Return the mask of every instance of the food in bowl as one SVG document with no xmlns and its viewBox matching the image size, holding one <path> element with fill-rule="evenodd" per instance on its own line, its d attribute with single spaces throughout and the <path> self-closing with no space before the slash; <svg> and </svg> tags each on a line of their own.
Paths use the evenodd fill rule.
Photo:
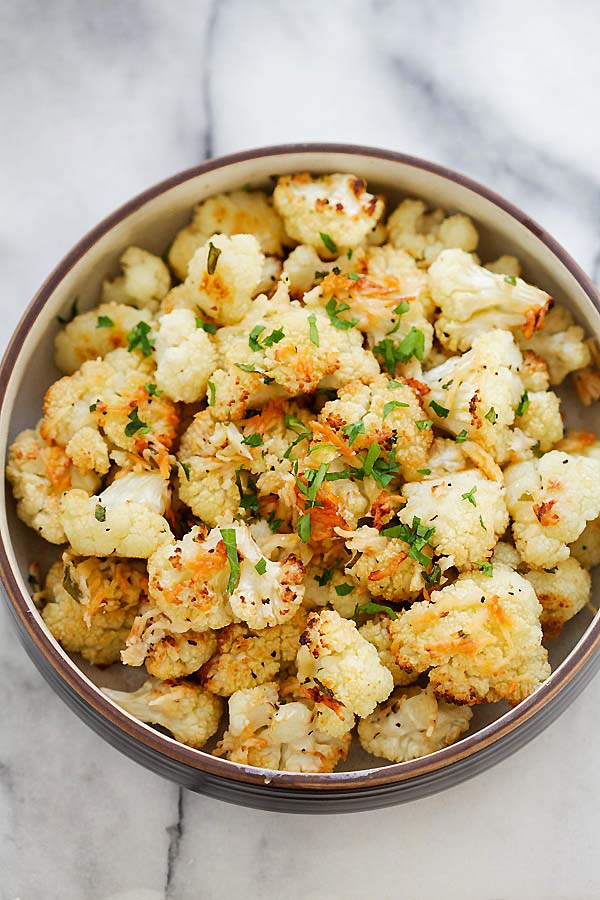
<svg viewBox="0 0 600 900">
<path fill-rule="evenodd" d="M 39 426 L 19 434 L 10 449 L 7 470 L 21 518 L 51 544 L 67 545 L 34 594 L 48 628 L 66 649 L 93 664 L 145 668 L 148 676 L 138 690 L 105 692 L 133 716 L 167 730 L 179 741 L 247 765 L 297 772 L 329 772 L 346 757 L 354 732 L 368 754 L 400 763 L 448 746 L 468 730 L 474 705 L 504 701 L 516 705 L 551 674 L 545 643 L 590 600 L 590 569 L 600 561 L 600 446 L 589 432 L 564 434 L 559 397 L 552 389 L 571 376 L 585 406 L 600 396 L 596 349 L 566 309 L 521 278 L 519 261 L 505 256 L 483 265 L 477 256 L 478 232 L 472 221 L 405 198 L 385 221 L 385 203 L 356 175 L 280 177 L 272 196 L 253 190 L 220 194 L 197 205 L 191 224 L 178 233 L 164 260 L 136 246 L 123 251 L 120 276 L 105 280 L 98 307 L 72 316 L 56 338 L 56 364 L 66 375 L 48 389 Z"/>
</svg>

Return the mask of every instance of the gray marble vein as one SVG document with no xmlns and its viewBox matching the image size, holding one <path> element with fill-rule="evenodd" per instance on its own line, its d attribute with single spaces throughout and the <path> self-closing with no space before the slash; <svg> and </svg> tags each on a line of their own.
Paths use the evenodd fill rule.
<svg viewBox="0 0 600 900">
<path fill-rule="evenodd" d="M 595 0 L 490 3 L 392 0 L 182 0 L 5 0 L 0 6 L 0 345 L 4 347 L 26 303 L 55 263 L 82 234 L 116 206 L 155 181 L 211 155 L 264 144 L 311 140 L 344 141 L 390 147 L 454 166 L 501 192 L 552 231 L 595 278 L 600 281 L 600 127 L 597 114 L 597 86 L 600 82 L 600 18 Z M 347 900 L 361 897 L 466 900 L 595 900 L 600 894 L 595 848 L 600 822 L 597 747 L 600 741 L 597 680 L 538 740 L 493 770 L 441 795 L 394 809 L 348 817 L 289 817 L 238 808 L 183 791 L 127 760 L 86 728 L 50 690 L 21 650 L 5 610 L 0 608 L 0 663 L 4 682 L 0 710 L 0 900 L 219 900 L 242 895 L 263 900 Z"/>
</svg>

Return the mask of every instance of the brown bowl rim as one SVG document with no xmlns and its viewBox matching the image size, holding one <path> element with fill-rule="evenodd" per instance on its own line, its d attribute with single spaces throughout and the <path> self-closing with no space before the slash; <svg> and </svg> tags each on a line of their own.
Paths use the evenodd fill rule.
<svg viewBox="0 0 600 900">
<path fill-rule="evenodd" d="M 171 762 L 188 766 L 210 775 L 242 783 L 301 790 L 361 789 L 398 783 L 429 774 L 463 760 L 500 741 L 539 712 L 568 685 L 596 651 L 600 642 L 600 618 L 594 619 L 569 655 L 536 692 L 498 719 L 449 747 L 415 760 L 364 770 L 323 774 L 290 773 L 239 765 L 186 746 L 130 717 L 105 697 L 68 658 L 63 656 L 34 618 L 29 607 L 30 599 L 21 591 L 10 565 L 3 535 L 0 533 L 0 577 L 24 631 L 71 690 L 100 716 L 151 751 L 167 756 Z M 294 143 L 255 148 L 210 159 L 167 178 L 136 195 L 102 220 L 76 243 L 49 275 L 31 301 L 15 330 L 0 364 L 0 411 L 4 405 L 7 389 L 23 342 L 44 305 L 70 270 L 100 238 L 123 219 L 160 194 L 201 174 L 253 159 L 311 153 L 367 156 L 399 163 L 441 176 L 478 194 L 509 214 L 545 244 L 576 280 L 600 314 L 600 296 L 592 282 L 570 255 L 547 231 L 511 202 L 471 178 L 442 165 L 399 152 L 361 145 L 330 143 Z"/>
</svg>

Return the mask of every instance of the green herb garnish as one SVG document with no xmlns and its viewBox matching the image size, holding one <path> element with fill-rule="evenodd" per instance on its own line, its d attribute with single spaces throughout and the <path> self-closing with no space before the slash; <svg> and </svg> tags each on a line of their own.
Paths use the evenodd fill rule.
<svg viewBox="0 0 600 900">
<path fill-rule="evenodd" d="M 384 404 L 383 411 L 383 420 L 396 408 L 409 408 L 409 404 L 403 402 L 392 400 Z"/>
<path fill-rule="evenodd" d="M 107 316 L 102 315 L 97 317 L 97 322 L 96 329 L 114 327 L 114 322 L 111 318 Z"/>
<path fill-rule="evenodd" d="M 216 269 L 217 263 L 222 251 L 211 242 L 210 241 L 208 246 L 207 267 L 207 271 L 209 275 L 213 275 Z"/>
<path fill-rule="evenodd" d="M 380 613 L 384 613 L 393 620 L 397 620 L 398 616 L 396 612 L 391 607 L 373 602 L 368 602 L 364 604 L 357 604 L 354 611 L 353 618 L 358 626 L 361 614 L 370 615 Z"/>
<path fill-rule="evenodd" d="M 323 232 L 319 232 L 320 237 L 325 247 L 333 254 L 337 254 L 338 250 L 337 246 L 329 234 Z"/>
<path fill-rule="evenodd" d="M 126 436 L 131 437 L 138 432 L 141 434 L 146 434 L 150 432 L 150 427 L 138 417 L 138 406 L 135 406 L 133 410 L 128 415 L 129 421 L 124 430 Z"/>
<path fill-rule="evenodd" d="M 487 419 L 493 426 L 496 422 L 498 417 L 493 405 L 485 415 L 485 419 Z"/>
<path fill-rule="evenodd" d="M 242 444 L 254 448 L 263 445 L 264 441 L 262 437 L 259 433 L 252 433 L 243 438 Z"/>
<path fill-rule="evenodd" d="M 434 400 L 430 400 L 429 407 L 441 418 L 447 418 L 449 414 L 449 409 L 445 407 L 438 403 Z"/>
<path fill-rule="evenodd" d="M 148 337 L 152 327 L 145 321 L 140 321 L 135 327 L 131 329 L 127 335 L 128 345 L 128 351 L 131 352 L 135 349 L 140 349 L 144 356 L 150 356 L 154 348 L 154 343 Z"/>
<path fill-rule="evenodd" d="M 311 531 L 311 522 L 310 515 L 307 511 L 298 519 L 297 526 L 297 532 L 303 542 L 306 543 L 310 539 Z"/>
<path fill-rule="evenodd" d="M 484 561 L 480 562 L 475 562 L 474 565 L 481 571 L 484 576 L 489 577 L 493 577 L 493 568 L 492 564 L 488 561 Z"/>
<path fill-rule="evenodd" d="M 105 522 L 106 518 L 106 509 L 101 503 L 97 503 L 95 510 L 95 519 L 100 522 Z"/>
<path fill-rule="evenodd" d="M 329 318 L 333 326 L 340 330 L 348 330 L 353 327 L 359 322 L 359 318 L 345 319 L 339 318 L 340 314 L 347 311 L 351 308 L 348 304 L 340 302 L 339 304 L 333 296 L 328 301 L 325 308 Z"/>
<path fill-rule="evenodd" d="M 226 590 L 230 595 L 236 586 L 238 580 L 240 568 L 237 549 L 236 534 L 235 529 L 231 528 L 221 528 L 220 531 L 225 547 L 230 570 L 230 574 Z"/>
<path fill-rule="evenodd" d="M 521 416 L 525 413 L 529 406 L 531 402 L 529 398 L 528 392 L 526 389 L 521 396 L 520 400 L 515 412 L 516 416 Z"/>
<path fill-rule="evenodd" d="M 216 391 L 215 384 L 211 381 L 207 381 L 207 385 L 209 393 L 208 406 L 211 407 L 215 405 Z"/>
<path fill-rule="evenodd" d="M 456 435 L 455 440 L 456 443 L 461 443 L 466 441 L 467 439 L 467 433 L 465 429 L 464 429 Z"/>
<path fill-rule="evenodd" d="M 200 328 L 206 332 L 213 335 L 216 334 L 217 326 L 213 323 L 205 322 L 200 316 L 196 316 L 195 320 L 196 328 Z"/>
<path fill-rule="evenodd" d="M 317 326 L 315 313 L 308 316 L 309 328 L 309 334 L 311 343 L 317 347 L 319 347 L 319 336 Z"/>
<path fill-rule="evenodd" d="M 351 424 L 344 426 L 342 430 L 344 434 L 348 437 L 349 446 L 351 446 L 358 435 L 365 433 L 365 427 L 363 421 Z"/>
<path fill-rule="evenodd" d="M 144 387 L 149 396 L 158 398 L 163 395 L 163 391 L 158 389 L 156 384 L 152 383 L 146 383 Z"/>
<path fill-rule="evenodd" d="M 471 490 L 467 492 L 462 494 L 462 499 L 467 501 L 476 508 L 477 504 L 474 496 L 477 491 L 477 486 L 475 485 Z"/>
<path fill-rule="evenodd" d="M 259 575 L 264 575 L 266 571 L 267 567 L 267 563 L 265 559 L 261 557 L 255 565 L 255 569 Z"/>
</svg>

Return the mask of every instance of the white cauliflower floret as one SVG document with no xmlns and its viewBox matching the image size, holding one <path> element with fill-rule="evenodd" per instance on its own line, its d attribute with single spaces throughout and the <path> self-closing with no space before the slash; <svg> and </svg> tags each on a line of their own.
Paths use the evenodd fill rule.
<svg viewBox="0 0 600 900">
<path fill-rule="evenodd" d="M 553 449 L 538 459 L 532 459 L 509 466 L 505 471 L 506 496 L 507 508 L 513 520 L 513 533 L 517 549 L 526 563 L 539 568 L 550 568 L 569 556 L 569 544 L 575 541 L 585 528 L 586 522 L 594 519 L 600 514 L 600 460 L 567 454 Z"/>
<path fill-rule="evenodd" d="M 90 496 L 81 489 L 71 489 L 64 494 L 61 501 L 61 522 L 68 541 L 76 554 L 86 556 L 109 556 L 114 555 L 137 558 L 148 558 L 163 542 L 173 539 L 167 521 L 163 518 L 168 496 L 168 484 L 159 473 L 129 473 L 117 479 L 99 495 Z"/>
<path fill-rule="evenodd" d="M 441 365 L 424 373 L 421 377 L 430 389 L 423 402 L 428 415 L 438 427 L 455 435 L 467 437 L 483 446 L 497 462 L 502 463 L 508 458 L 512 439 L 510 428 L 515 418 L 515 411 L 523 394 L 523 385 L 517 373 L 523 359 L 510 331 L 492 330 L 475 338 L 471 350 L 462 356 L 452 357 Z"/>
<path fill-rule="evenodd" d="M 156 311 L 161 301 L 167 294 L 171 286 L 171 278 L 168 268 L 161 258 L 139 247 L 131 246 L 120 256 L 121 275 L 112 280 L 105 278 L 102 288 L 102 303 L 118 303 Z"/>
<path fill-rule="evenodd" d="M 329 693 L 350 712 L 363 717 L 369 715 L 377 704 L 388 697 L 393 687 L 392 674 L 381 664 L 376 648 L 359 634 L 353 621 L 344 619 L 334 610 L 325 610 L 319 614 L 309 613 L 306 629 L 300 639 L 302 645 L 297 655 L 298 680 L 303 683 L 323 689 Z"/>
<path fill-rule="evenodd" d="M 506 530 L 509 520 L 504 497 L 505 493 L 502 483 L 486 479 L 477 469 L 453 473 L 445 477 L 427 478 L 420 482 L 406 483 L 401 491 L 408 501 L 398 514 L 400 521 L 410 526 L 416 516 L 424 526 L 435 528 L 428 541 L 437 554 L 451 557 L 454 565 L 460 570 L 471 568 L 477 562 L 487 559 L 498 538 Z"/>
<path fill-rule="evenodd" d="M 229 601 L 235 617 L 244 621 L 253 629 L 261 629 L 291 620 L 301 604 L 304 591 L 303 581 L 305 568 L 301 560 L 292 552 L 279 561 L 271 561 L 265 557 L 246 526 L 238 525 L 227 529 L 220 529 L 224 539 L 229 541 L 229 553 L 236 553 L 240 557 L 239 574 L 236 585 L 230 592 Z"/>
<path fill-rule="evenodd" d="M 252 234 L 257 240 L 263 253 L 267 254 L 282 255 L 282 245 L 286 240 L 282 222 L 273 208 L 271 198 L 261 191 L 251 191 L 241 190 L 212 196 L 197 205 L 194 210 L 192 222 L 177 234 L 169 250 L 168 256 L 171 267 L 180 280 L 184 281 L 188 273 L 188 265 L 196 250 L 205 244 L 210 235 L 219 233 L 225 235 Z"/>
<path fill-rule="evenodd" d="M 319 420 L 334 431 L 343 445 L 348 445 L 348 456 L 367 449 L 375 442 L 396 461 L 404 478 L 414 478 L 419 468 L 427 467 L 428 452 L 433 440 L 431 429 L 418 429 L 416 422 L 425 418 L 419 395 L 409 384 L 391 381 L 384 375 L 378 375 L 367 385 L 357 381 L 351 381 L 339 389 L 337 398 L 325 404 L 319 416 Z"/>
<path fill-rule="evenodd" d="M 416 673 L 429 670 L 429 681 L 438 697 L 468 705 L 505 699 L 514 705 L 530 694 L 551 674 L 546 651 L 541 645 L 542 635 L 539 619 L 541 608 L 531 584 L 507 566 L 495 564 L 491 575 L 468 573 L 462 575 L 452 584 L 434 593 L 432 601 L 416 603 L 391 624 L 392 650 L 400 667 Z"/>
<path fill-rule="evenodd" d="M 61 372 L 72 375 L 85 361 L 104 357 L 110 352 L 119 347 L 127 347 L 129 334 L 141 320 L 151 326 L 155 318 L 149 309 L 138 310 L 131 306 L 119 303 L 104 303 L 89 311 L 78 315 L 57 334 L 55 340 L 55 364 Z"/>
<path fill-rule="evenodd" d="M 283 218 L 286 232 L 293 240 L 314 246 L 325 259 L 337 254 L 339 250 L 356 247 L 363 241 L 382 215 L 384 205 L 382 199 L 367 192 L 365 180 L 352 175 L 338 173 L 313 177 L 307 173 L 288 176 L 281 176 L 274 191 L 273 200 L 275 208 Z"/>
<path fill-rule="evenodd" d="M 493 328 L 520 329 L 523 336 L 529 338 L 536 329 L 544 328 L 544 318 L 551 302 L 550 295 L 514 276 L 496 274 L 476 264 L 470 255 L 461 250 L 444 250 L 429 270 L 429 284 L 432 296 L 441 309 L 441 314 L 436 323 L 436 333 L 441 343 L 454 351 L 465 351 L 471 347 L 475 338 Z"/>
<path fill-rule="evenodd" d="M 545 453 L 552 449 L 563 437 L 564 431 L 563 422 L 560 412 L 560 399 L 553 391 L 528 391 L 523 397 L 515 421 L 519 428 L 530 438 L 537 443 L 541 452 Z"/>
<path fill-rule="evenodd" d="M 519 369 L 519 375 L 526 390 L 538 392 L 547 391 L 550 385 L 550 379 L 547 365 L 544 360 L 531 350 L 523 350 L 523 361 Z"/>
<path fill-rule="evenodd" d="M 443 210 L 439 209 L 428 213 L 426 205 L 423 201 L 415 199 L 404 199 L 390 216 L 387 223 L 389 239 L 394 246 L 403 249 L 415 258 L 430 265 L 445 248 L 459 248 L 469 253 L 474 251 L 478 244 L 479 236 L 470 218 L 461 214 L 447 216 Z"/>
<path fill-rule="evenodd" d="M 204 539 L 202 529 L 196 526 L 179 541 L 161 546 L 148 560 L 149 594 L 152 601 L 178 628 L 202 632 L 228 626 L 234 619 L 226 594 L 230 573 L 226 548 L 219 530 L 215 529 Z"/>
<path fill-rule="evenodd" d="M 190 262 L 185 285 L 190 302 L 219 324 L 230 325 L 240 321 L 249 310 L 257 286 L 261 280 L 264 258 L 256 238 L 250 234 L 238 234 L 231 237 L 215 233 L 203 246 L 196 251 Z"/>
<path fill-rule="evenodd" d="M 168 616 L 151 606 L 146 606 L 135 619 L 126 641 L 126 647 L 121 653 L 121 661 L 126 665 L 136 667 L 145 664 L 148 674 L 162 680 L 184 677 L 197 671 L 210 659 L 217 647 L 217 638 L 212 631 L 199 632 L 188 629 L 171 621 Z"/>
<path fill-rule="evenodd" d="M 463 452 L 463 444 L 449 438 L 435 438 L 432 445 L 427 465 L 429 473 L 432 477 L 441 477 L 464 470 L 469 464 Z M 420 474 L 419 478 L 424 477 Z"/>
<path fill-rule="evenodd" d="M 499 257 L 495 260 L 485 264 L 485 268 L 494 273 L 505 276 L 513 276 L 517 278 L 521 276 L 522 269 L 519 260 L 515 256 L 504 254 Z"/>
<path fill-rule="evenodd" d="M 545 638 L 558 637 L 564 624 L 576 615 L 590 601 L 591 587 L 591 578 L 589 572 L 581 566 L 577 560 L 571 557 L 560 562 L 552 568 L 540 570 L 531 570 L 524 575 L 533 586 L 543 611 L 540 619 Z"/>
<path fill-rule="evenodd" d="M 585 342 L 585 331 L 579 326 L 575 325 L 572 314 L 563 306 L 556 304 L 546 316 L 543 329 L 527 336 L 516 332 L 516 338 L 523 352 L 531 350 L 547 364 L 551 385 L 560 384 L 570 373 L 588 366 L 592 360 L 589 348 Z"/>
<path fill-rule="evenodd" d="M 346 547 L 352 554 L 352 559 L 345 571 L 349 574 L 373 597 L 392 602 L 412 601 L 422 592 L 425 586 L 424 576 L 428 568 L 432 551 L 429 547 L 429 553 L 424 552 L 428 547 L 425 539 L 416 544 L 412 548 L 404 540 L 384 536 L 375 529 L 365 525 L 353 532 L 345 533 Z"/>
<path fill-rule="evenodd" d="M 110 466 L 109 448 L 102 435 L 94 427 L 86 426 L 77 431 L 68 442 L 65 448 L 65 453 L 77 466 L 79 470 L 86 473 L 86 478 L 93 477 L 93 472 L 103 476 L 108 473 Z"/>
<path fill-rule="evenodd" d="M 416 686 L 396 692 L 367 718 L 359 721 L 358 734 L 363 749 L 375 756 L 398 762 L 415 759 L 436 751 L 456 741 L 462 733 L 468 730 L 472 714 L 470 707 L 448 703 L 436 697 L 431 687 L 424 689 Z"/>
<path fill-rule="evenodd" d="M 62 560 L 52 566 L 46 579 L 44 594 L 46 602 L 41 615 L 53 635 L 67 651 L 80 653 L 83 658 L 95 665 L 109 665 L 117 661 L 140 603 L 146 598 L 146 581 L 144 573 L 133 564 L 124 561 L 91 559 L 80 560 L 65 552 Z"/>
<path fill-rule="evenodd" d="M 313 704 L 308 697 L 290 702 L 286 697 L 280 697 L 280 690 L 286 690 L 285 685 L 269 682 L 258 687 L 238 691 L 229 699 L 229 727 L 214 753 L 237 763 L 285 771 L 312 772 L 331 772 L 340 759 L 345 759 L 351 740 L 350 729 L 353 723 L 352 717 L 343 735 L 333 736 L 321 730 L 318 712 L 319 704 Z"/>
<path fill-rule="evenodd" d="M 283 264 L 283 272 L 289 282 L 290 292 L 294 297 L 300 299 L 304 293 L 308 292 L 326 276 L 335 271 L 342 274 L 361 272 L 366 268 L 366 253 L 361 247 L 355 250 L 350 258 L 344 253 L 338 257 L 331 260 L 322 260 L 313 246 L 306 244 L 300 244 L 289 253 Z"/>
<path fill-rule="evenodd" d="M 113 373 L 111 366 L 104 360 L 91 360 L 86 362 L 73 374 L 59 379 L 50 386 L 45 394 L 43 406 L 44 416 L 38 427 L 44 440 L 66 447 L 71 439 L 83 429 L 98 430 L 97 417 L 97 402 Z"/>
<path fill-rule="evenodd" d="M 135 692 L 124 692 L 103 688 L 103 693 L 132 716 L 143 722 L 158 725 L 170 731 L 175 739 L 199 750 L 217 732 L 223 708 L 222 700 L 193 682 L 173 680 L 161 681 L 150 678 Z"/>
<path fill-rule="evenodd" d="M 60 501 L 64 492 L 74 487 L 87 495 L 91 494 L 98 488 L 100 481 L 93 473 L 81 474 L 61 447 L 49 445 L 36 431 L 29 429 L 20 433 L 9 447 L 6 471 L 6 476 L 12 487 L 13 494 L 17 502 L 17 514 L 22 521 L 51 543 L 60 544 L 67 540 L 60 519 Z"/>
<path fill-rule="evenodd" d="M 381 663 L 391 672 L 395 686 L 405 686 L 415 681 L 417 676 L 402 669 L 398 665 L 394 656 L 391 651 L 391 645 L 392 639 L 390 634 L 389 627 L 393 620 L 389 614 L 379 614 L 367 620 L 359 629 L 360 635 L 376 647 Z"/>
<path fill-rule="evenodd" d="M 600 518 L 597 518 L 592 521 L 588 522 L 586 526 L 578 539 L 570 545 L 571 555 L 581 563 L 581 565 L 589 569 L 594 567 L 600 565 Z"/>
<path fill-rule="evenodd" d="M 314 392 L 318 388 L 338 388 L 353 378 L 369 381 L 379 373 L 379 367 L 374 356 L 362 346 L 362 334 L 355 329 L 345 333 L 335 328 L 324 311 L 318 307 L 310 309 L 288 300 L 286 286 L 282 284 L 273 298 L 260 297 L 255 300 L 251 311 L 240 324 L 219 329 L 215 339 L 221 367 L 214 372 L 211 381 L 214 385 L 214 411 L 219 418 L 242 418 L 247 407 L 260 407 L 273 398 Z"/>
<path fill-rule="evenodd" d="M 216 365 L 216 353 L 208 335 L 202 328 L 197 326 L 196 317 L 191 310 L 178 309 L 161 317 L 155 334 L 156 384 L 158 388 L 166 393 L 172 400 L 190 403 L 197 401 L 206 393 L 207 383 Z"/>
</svg>

